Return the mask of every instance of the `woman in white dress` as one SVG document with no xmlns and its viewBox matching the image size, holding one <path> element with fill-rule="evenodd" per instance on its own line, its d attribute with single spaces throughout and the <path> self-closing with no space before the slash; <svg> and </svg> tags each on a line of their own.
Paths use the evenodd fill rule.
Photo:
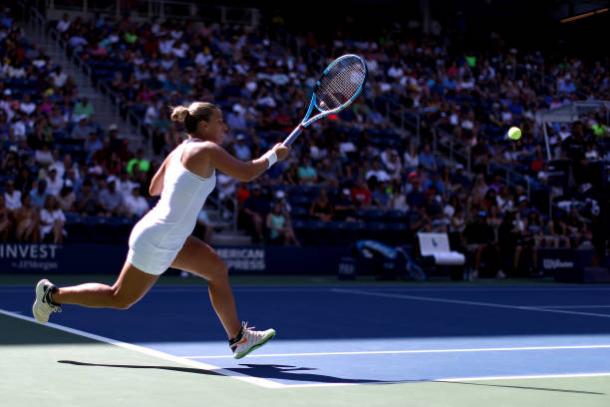
<svg viewBox="0 0 610 407">
<path fill-rule="evenodd" d="M 161 274 L 170 266 L 202 277 L 207 280 L 211 302 L 226 332 L 235 358 L 240 358 L 264 344 L 275 335 L 275 330 L 255 331 L 239 321 L 233 294 L 229 283 L 227 266 L 212 248 L 192 235 L 198 214 L 207 197 L 215 187 L 217 169 L 243 182 L 254 180 L 277 161 L 285 159 L 289 151 L 287 147 L 277 144 L 260 158 L 245 162 L 234 158 L 221 147 L 226 127 L 220 109 L 211 103 L 195 102 L 188 107 L 180 106 L 174 108 L 171 117 L 173 121 L 184 123 L 188 137 L 168 155 L 152 179 L 149 189 L 151 196 L 160 195 L 160 201 L 134 226 L 129 239 L 129 250 L 125 264 L 114 285 L 91 283 L 68 287 L 56 287 L 46 279 L 37 284 L 33 314 L 39 322 L 47 322 L 51 313 L 59 311 L 62 304 L 76 304 L 81 306 L 126 309 L 142 298 L 155 283 Z"/>
<path fill-rule="evenodd" d="M 63 243 L 63 238 L 66 233 L 64 227 L 66 220 L 65 216 L 55 196 L 51 195 L 47 195 L 43 208 L 40 213 L 40 222 L 41 240 L 44 240 L 48 234 L 52 233 L 53 243 L 58 244 Z"/>
</svg>

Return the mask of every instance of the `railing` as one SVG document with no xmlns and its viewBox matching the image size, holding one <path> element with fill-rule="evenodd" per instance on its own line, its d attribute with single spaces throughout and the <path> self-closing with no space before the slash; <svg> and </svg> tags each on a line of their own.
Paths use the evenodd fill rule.
<svg viewBox="0 0 610 407">
<path fill-rule="evenodd" d="M 418 145 L 421 144 L 421 116 L 420 112 L 410 110 L 396 102 L 392 101 L 386 101 L 386 119 L 393 122 L 399 126 L 401 130 L 408 131 L 415 136 Z"/>
<path fill-rule="evenodd" d="M 156 18 L 163 19 L 178 19 L 193 20 L 213 23 L 234 24 L 257 26 L 260 20 L 259 10 L 252 8 L 228 7 L 201 3 L 171 0 L 116 0 L 112 2 L 101 2 L 93 0 L 46 0 L 46 8 L 51 18 L 59 18 L 63 12 L 81 13 L 85 14 L 94 13 L 119 17 L 127 12 L 135 20 Z"/>
</svg>

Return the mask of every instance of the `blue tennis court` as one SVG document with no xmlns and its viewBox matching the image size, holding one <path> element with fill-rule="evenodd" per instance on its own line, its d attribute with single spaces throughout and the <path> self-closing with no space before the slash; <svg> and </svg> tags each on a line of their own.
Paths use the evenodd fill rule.
<svg viewBox="0 0 610 407">
<path fill-rule="evenodd" d="M 54 315 L 51 321 L 62 329 L 97 340 L 115 343 L 133 350 L 226 375 L 270 388 L 434 381 L 487 380 L 513 378 L 534 378 L 610 376 L 610 287 L 558 286 L 448 286 L 444 285 L 402 286 L 325 285 L 321 286 L 237 286 L 235 291 L 241 317 L 260 328 L 274 327 L 278 336 L 266 346 L 244 359 L 232 360 L 223 331 L 212 309 L 204 286 L 157 286 L 139 303 L 126 312 L 89 309 L 65 306 L 63 313 Z M 5 286 L 0 289 L 0 308 L 6 314 L 20 318 L 29 317 L 33 294 L 31 286 Z M 68 353 L 61 356 L 62 363 L 104 365 L 98 360 L 76 359 Z"/>
</svg>

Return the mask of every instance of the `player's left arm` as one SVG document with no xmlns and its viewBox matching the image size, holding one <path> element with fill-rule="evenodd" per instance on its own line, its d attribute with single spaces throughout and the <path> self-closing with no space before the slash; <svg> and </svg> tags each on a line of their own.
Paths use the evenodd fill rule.
<svg viewBox="0 0 610 407">
<path fill-rule="evenodd" d="M 150 183 L 149 190 L 149 194 L 152 196 L 156 196 L 160 195 L 163 189 L 163 180 L 166 166 L 168 162 L 170 155 L 168 155 L 155 174 L 152 179 Z"/>
</svg>

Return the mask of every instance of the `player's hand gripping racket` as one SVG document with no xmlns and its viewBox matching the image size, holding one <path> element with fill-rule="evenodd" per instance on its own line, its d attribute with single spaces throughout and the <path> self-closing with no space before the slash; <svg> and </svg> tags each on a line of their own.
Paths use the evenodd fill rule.
<svg viewBox="0 0 610 407">
<path fill-rule="evenodd" d="M 367 78 L 368 73 L 365 61 L 359 56 L 351 54 L 347 54 L 338 58 L 329 65 L 324 71 L 321 77 L 314 86 L 313 92 L 310 104 L 304 118 L 301 122 L 284 141 L 282 145 L 289 146 L 293 143 L 303 130 L 315 122 L 329 115 L 337 113 L 349 106 L 358 96 L 362 91 Z M 315 107 L 320 113 L 315 116 L 310 118 L 314 108 Z"/>
</svg>

